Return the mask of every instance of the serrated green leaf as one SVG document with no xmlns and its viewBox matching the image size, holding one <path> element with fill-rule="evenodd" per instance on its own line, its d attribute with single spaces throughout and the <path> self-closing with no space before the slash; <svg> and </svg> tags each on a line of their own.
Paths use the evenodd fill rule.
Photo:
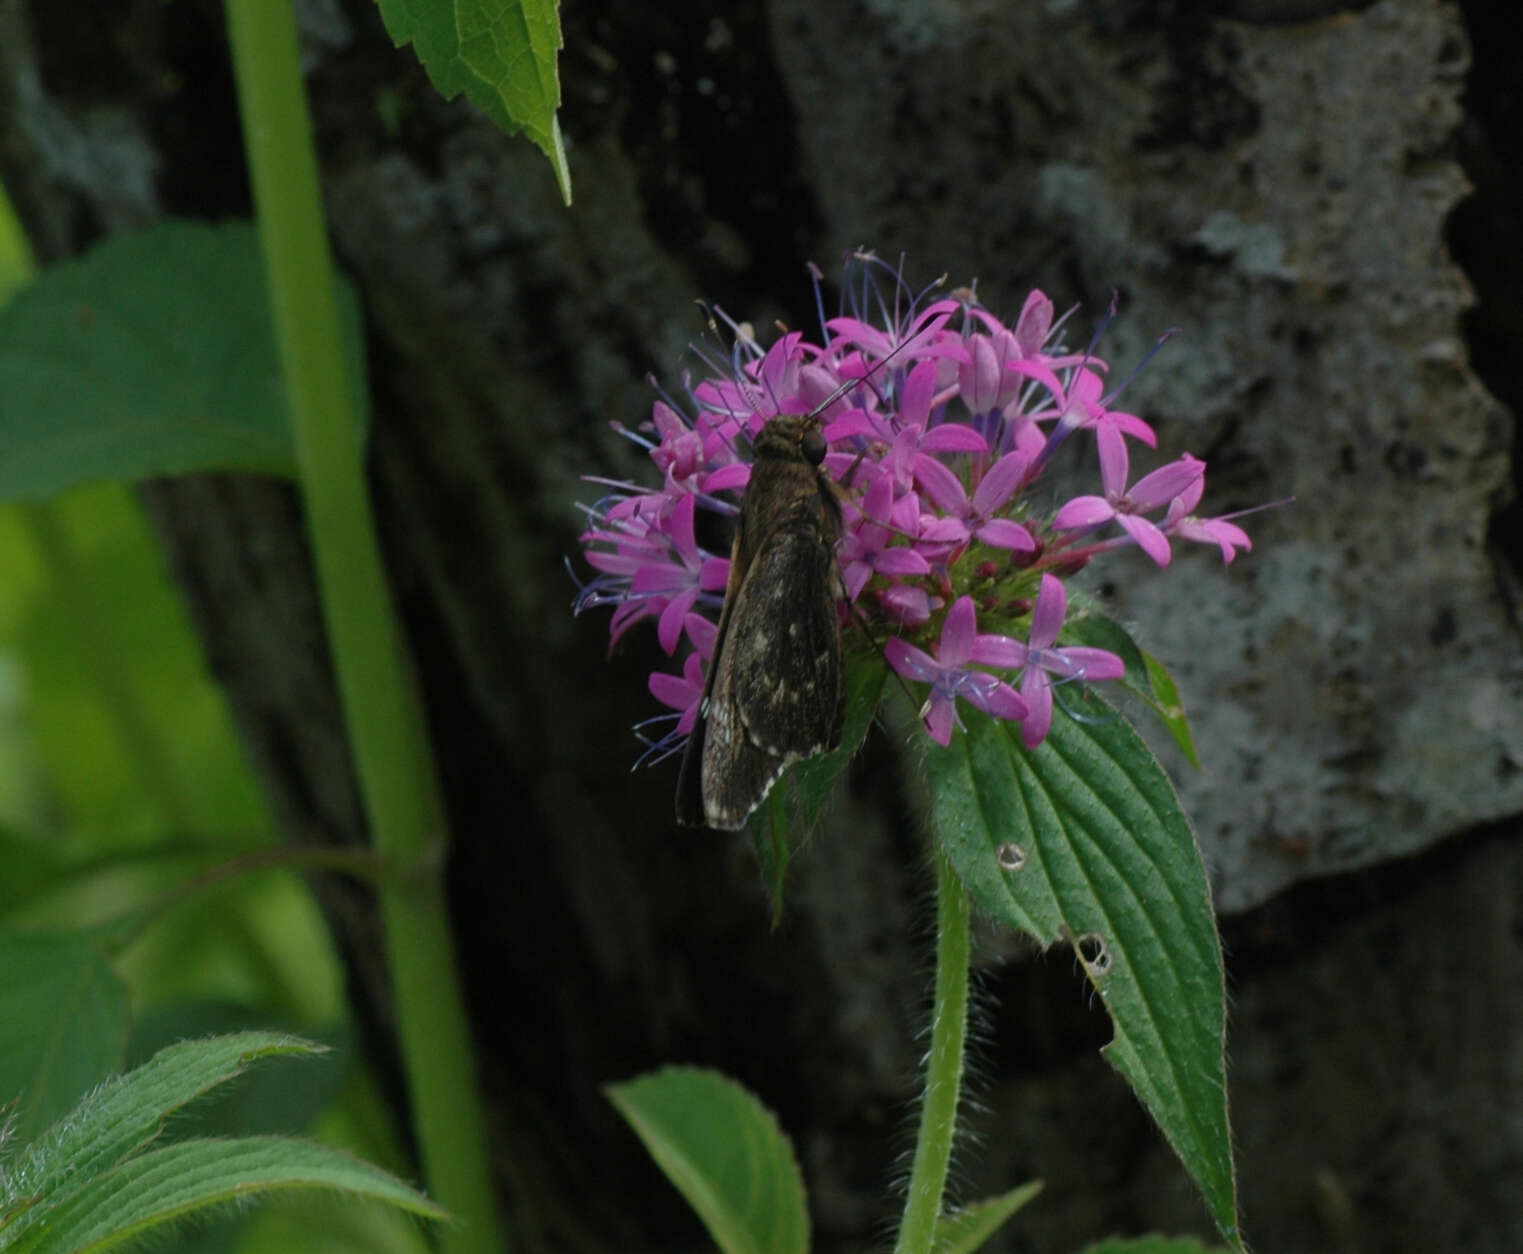
<svg viewBox="0 0 1523 1254">
<path fill-rule="evenodd" d="M 80 258 L 46 269 L 0 311 L 0 500 L 41 500 L 94 481 L 134 482 L 150 477 L 219 469 L 290 475 L 296 466 L 256 234 L 246 222 L 214 226 L 170 221 L 137 234 L 113 237 Z M 346 286 L 342 290 L 353 384 L 362 390 L 364 376 L 356 301 Z M 362 394 L 356 396 L 360 414 L 369 413 Z"/>
<path fill-rule="evenodd" d="M 0 1107 L 20 1097 L 15 1139 L 24 1142 L 68 1111 L 87 1090 L 121 1065 L 128 1032 L 128 1000 L 126 988 L 92 942 L 84 935 L 69 933 L 0 935 Z"/>
<path fill-rule="evenodd" d="M 1169 1237 L 1154 1234 L 1135 1238 L 1112 1238 L 1086 1246 L 1080 1254 L 1228 1254 L 1224 1247 L 1206 1245 L 1197 1238 L 1185 1238 Z"/>
<path fill-rule="evenodd" d="M 469 99 L 509 135 L 523 130 L 551 161 L 566 204 L 571 200 L 570 177 L 556 114 L 560 101 L 557 54 L 564 44 L 558 20 L 558 0 L 378 0 L 384 24 L 397 47 L 411 43 L 436 89 L 447 99 L 465 91 Z"/>
<path fill-rule="evenodd" d="M 95 1254 L 210 1208 L 286 1189 L 329 1189 L 381 1202 L 436 1220 L 448 1214 L 424 1195 L 388 1173 L 330 1147 L 284 1137 L 255 1137 L 232 1140 L 189 1140 L 143 1153 L 89 1181 L 48 1213 L 48 1223 L 25 1230 L 14 1247 L 15 1254 Z"/>
<path fill-rule="evenodd" d="M 1104 1051 L 1148 1108 L 1200 1188 L 1224 1236 L 1238 1243 L 1236 1189 L 1228 1126 L 1224 1056 L 1225 1002 L 1222 963 L 1205 873 L 1192 833 L 1167 777 L 1133 729 L 1096 698 L 1085 721 L 1058 714 L 1046 741 L 1034 752 L 1023 749 L 1018 726 L 965 710 L 966 731 L 944 749 L 932 744 L 927 754 L 936 827 L 954 867 L 974 900 L 992 915 L 1049 945 L 1061 938 L 1070 940 L 1112 1019 L 1115 1037 Z"/>
<path fill-rule="evenodd" d="M 280 1056 L 266 1056 L 234 1085 L 221 1086 L 178 1112 L 165 1134 L 175 1140 L 202 1137 L 304 1133 L 340 1095 L 354 1059 L 352 1036 L 346 1025 L 336 1025 L 319 1037 L 305 1032 L 299 1038 L 311 1048 Z M 177 1002 L 158 1008 L 135 1026 L 128 1053 L 128 1067 L 146 1063 L 163 1050 L 188 1040 L 221 1038 L 257 1028 L 266 1034 L 289 1028 L 278 1015 L 230 1002 L 205 999 Z M 321 1060 L 312 1058 L 315 1051 L 324 1051 Z"/>
<path fill-rule="evenodd" d="M 333 1050 L 315 1066 L 307 1055 L 263 1059 L 234 1084 L 224 1085 L 181 1109 L 165 1126 L 163 1141 L 270 1134 L 305 1134 L 338 1097 L 350 1066 L 346 1065 L 349 1033 L 341 1028 L 320 1041 Z M 160 1049 L 178 1041 L 240 1031 L 257 1025 L 269 1029 L 283 1028 L 277 1017 L 235 1003 L 202 1000 L 176 1002 L 154 1011 L 135 1026 L 129 1051 L 128 1066 L 147 1060 Z M 228 1254 L 248 1248 L 248 1233 L 258 1219 L 244 1207 L 210 1216 L 155 1247 L 165 1254 Z M 281 1252 L 318 1247 L 310 1232 L 307 1243 L 287 1242 Z M 331 1216 L 322 1229 L 322 1249 L 329 1249 Z M 312 1196 L 313 1214 L 322 1202 Z"/>
<path fill-rule="evenodd" d="M 669 1067 L 624 1083 L 607 1086 L 606 1094 L 640 1138 L 664 1173 L 693 1207 L 724 1254 L 805 1254 L 810 1245 L 803 1180 L 791 1146 L 770 1112 L 741 1085 L 715 1072 L 696 1068 Z"/>
<path fill-rule="evenodd" d="M 1076 612 L 1070 614 L 1060 634 L 1062 642 L 1106 649 L 1121 658 L 1126 668 L 1125 676 L 1119 682 L 1122 688 L 1138 698 L 1157 718 L 1191 763 L 1199 769 L 1200 763 L 1176 682 L 1162 662 L 1141 648 L 1123 626 L 1100 611 L 1092 601 L 1076 595 Z"/>
<path fill-rule="evenodd" d="M 35 1196 L 45 1200 L 17 1222 L 23 1228 L 50 1211 L 66 1186 L 100 1175 L 157 1136 L 166 1117 L 200 1095 L 240 1074 L 248 1064 L 262 1057 L 321 1052 L 322 1047 L 296 1038 L 264 1032 L 248 1032 L 204 1040 L 183 1042 L 160 1051 L 147 1064 L 105 1082 L 10 1161 L 0 1176 L 0 1212 L 14 1198 Z"/>
<path fill-rule="evenodd" d="M 932 1254 L 971 1254 L 982 1246 L 1011 1216 L 1039 1193 L 1043 1187 L 1041 1181 L 1033 1181 L 1001 1195 L 973 1203 L 943 1217 L 938 1222 Z"/>
</svg>

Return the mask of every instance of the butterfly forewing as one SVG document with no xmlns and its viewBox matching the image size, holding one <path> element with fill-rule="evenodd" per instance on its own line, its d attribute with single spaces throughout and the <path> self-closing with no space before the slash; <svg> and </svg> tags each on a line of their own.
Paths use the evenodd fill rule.
<svg viewBox="0 0 1523 1254">
<path fill-rule="evenodd" d="M 757 438 L 752 476 L 741 506 L 732 558 L 732 570 L 699 719 L 684 756 L 677 794 L 678 821 L 730 829 L 739 828 L 789 763 L 838 745 L 844 709 L 844 677 L 837 606 L 840 586 L 834 547 L 841 530 L 840 510 L 831 481 L 818 465 L 817 424 L 812 415 L 774 418 Z"/>
</svg>

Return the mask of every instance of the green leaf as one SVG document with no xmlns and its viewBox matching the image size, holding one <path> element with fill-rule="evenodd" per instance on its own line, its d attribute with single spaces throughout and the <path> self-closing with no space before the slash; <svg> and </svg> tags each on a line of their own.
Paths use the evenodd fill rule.
<svg viewBox="0 0 1523 1254">
<path fill-rule="evenodd" d="M 0 827 L 0 866 L 4 866 L 4 874 L 0 876 L 0 921 L 18 907 L 32 902 L 42 893 L 66 879 L 72 869 L 69 861 L 54 841 Z M 0 763 L 10 756 L 19 756 L 11 746 L 4 746 L 0 751 Z M 0 1075 L 4 1074 L 5 1058 L 0 1054 Z M 5 1100 L 3 1083 L 0 1079 L 0 1104 Z M 0 779 L 0 791 L 10 781 Z M 5 976 L 0 972 L 0 986 Z"/>
<path fill-rule="evenodd" d="M 1176 1238 L 1154 1234 L 1135 1238 L 1112 1238 L 1086 1246 L 1080 1254 L 1228 1254 L 1223 1247 L 1206 1245 L 1196 1238 Z"/>
<path fill-rule="evenodd" d="M 104 1083 L 11 1160 L 0 1175 L 0 1213 L 14 1197 L 36 1196 L 45 1199 L 19 1222 L 23 1228 L 51 1209 L 65 1185 L 95 1177 L 116 1165 L 157 1136 L 167 1116 L 209 1090 L 239 1075 L 251 1061 L 270 1056 L 320 1052 L 322 1047 L 291 1037 L 261 1032 L 249 1032 L 211 1039 L 183 1042 L 160 1051 L 149 1063 Z"/>
<path fill-rule="evenodd" d="M 1177 685 L 1170 672 L 1159 659 L 1144 650 L 1142 654 L 1146 669 L 1149 687 L 1153 698 L 1148 703 L 1192 765 L 1199 769 L 1201 765 Z"/>
<path fill-rule="evenodd" d="M 670 1067 L 605 1089 L 606 1094 L 637 1133 L 659 1166 L 697 1213 L 724 1254 L 804 1254 L 809 1248 L 806 1202 L 801 1174 L 790 1144 L 770 1112 L 742 1086 L 716 1072 L 694 1068 Z"/>
<path fill-rule="evenodd" d="M 772 789 L 764 803 L 752 817 L 748 825 L 753 847 L 772 906 L 772 924 L 775 928 L 781 921 L 787 872 L 792 856 L 790 805 L 794 792 L 791 774 Z"/>
<path fill-rule="evenodd" d="M 752 845 L 762 868 L 762 878 L 772 897 L 772 926 L 783 917 L 783 889 L 793 851 L 820 820 L 842 774 L 867 738 L 888 673 L 880 658 L 856 659 L 847 664 L 847 707 L 841 729 L 841 743 L 831 751 L 793 764 L 749 824 Z M 804 827 L 795 841 L 792 831 L 795 826 Z"/>
<path fill-rule="evenodd" d="M 437 1254 L 439 1246 L 428 1239 L 429 1234 L 406 1213 L 380 1207 L 355 1207 L 342 1194 L 315 1193 L 302 1197 L 294 1197 L 255 1216 L 236 1248 L 236 1254 Z M 204 1254 L 198 1244 L 193 1251 L 182 1246 L 160 1254 Z"/>
<path fill-rule="evenodd" d="M 2 184 L 0 184 L 0 305 L 4 304 L 13 291 L 18 288 L 29 278 L 32 268 L 30 248 L 24 232 Z"/>
<path fill-rule="evenodd" d="M 8 571 L 6 614 L 0 614 L 0 648 L 17 651 L 26 668 L 29 787 L 47 802 L 26 807 L 21 793 L 16 824 L 21 830 L 62 834 L 74 865 L 88 852 L 119 851 L 153 833 L 192 833 L 209 845 L 230 835 L 270 830 L 273 825 L 233 730 L 225 694 L 212 679 L 140 504 L 126 487 L 104 484 L 44 505 L 17 505 L 0 511 L 0 567 Z"/>
<path fill-rule="evenodd" d="M 29 1227 L 15 1246 L 15 1254 L 85 1254 L 104 1250 L 219 1204 L 243 1201 L 278 1190 L 325 1188 L 386 1203 L 428 1218 L 443 1219 L 448 1214 L 424 1195 L 384 1171 L 330 1147 L 283 1137 L 253 1137 L 234 1140 L 189 1140 L 146 1152 L 90 1180 L 49 1213 L 46 1225 Z"/>
<path fill-rule="evenodd" d="M 437 90 L 448 100 L 464 90 L 469 99 L 509 135 L 524 131 L 550 160 L 566 204 L 571 202 L 570 176 L 556 114 L 561 101 L 556 54 L 564 44 L 558 20 L 558 0 L 378 0 L 382 17 L 395 46 L 411 43 Z"/>
<path fill-rule="evenodd" d="M 772 899 L 774 926 L 781 918 L 786 874 L 793 848 L 816 826 L 834 792 L 838 780 L 860 748 L 875 717 L 888 671 L 880 659 L 854 659 L 848 663 L 846 703 L 841 742 L 837 749 L 796 763 L 772 792 L 765 807 L 759 810 L 750 826 L 753 845 Z M 792 840 L 795 814 L 803 831 Z"/>
<path fill-rule="evenodd" d="M 1106 649 L 1122 658 L 1127 669 L 1119 684 L 1140 700 L 1157 718 L 1191 763 L 1199 769 L 1200 763 L 1187 717 L 1174 679 L 1162 662 L 1141 648 L 1123 626 L 1102 613 L 1092 601 L 1076 596 L 1076 612 L 1070 614 L 1061 633 L 1062 642 Z"/>
<path fill-rule="evenodd" d="M 812 829 L 819 820 L 835 789 L 836 783 L 860 748 L 874 720 L 887 676 L 887 665 L 880 656 L 867 659 L 854 659 L 848 663 L 846 704 L 841 741 L 836 749 L 798 763 L 790 773 L 797 786 L 805 826 Z"/>
<path fill-rule="evenodd" d="M 128 1000 L 126 988 L 88 937 L 70 933 L 36 934 L 0 934 L 0 1107 L 20 1097 L 16 1139 L 27 1140 L 67 1112 L 87 1089 L 121 1065 L 128 1032 Z"/>
<path fill-rule="evenodd" d="M 966 710 L 966 733 L 928 751 L 934 820 L 949 857 L 975 902 L 995 917 L 1047 944 L 1069 939 L 1114 1023 L 1114 1037 L 1104 1052 L 1145 1104 L 1201 1189 L 1214 1218 L 1229 1241 L 1239 1242 L 1235 1179 L 1228 1126 L 1224 1055 L 1225 1003 L 1222 963 L 1206 877 L 1193 835 L 1166 775 L 1133 729 L 1095 697 L 1085 722 L 1058 714 L 1046 741 L 1033 752 L 1022 748 L 1018 726 Z"/>
<path fill-rule="evenodd" d="M 978 1249 L 1003 1225 L 1006 1220 L 1041 1191 L 1042 1183 L 1034 1180 L 1002 1195 L 965 1206 L 953 1214 L 943 1216 L 938 1222 L 933 1249 L 934 1254 L 969 1254 Z"/>
<path fill-rule="evenodd" d="M 344 1061 L 352 1053 L 346 1031 L 323 1035 L 320 1042 L 333 1050 L 316 1063 L 305 1054 L 263 1059 L 235 1083 L 220 1086 L 179 1110 L 165 1126 L 160 1142 L 189 1140 L 194 1138 L 309 1133 L 321 1114 L 337 1101 L 350 1068 Z M 245 1030 L 255 1026 L 282 1031 L 288 1027 L 278 1014 L 228 1002 L 201 1000 L 177 1002 L 154 1010 L 134 1027 L 127 1064 L 132 1066 L 177 1041 Z M 227 1254 L 244 1249 L 256 1216 L 246 1208 L 235 1208 L 207 1216 L 166 1243 L 154 1243 L 163 1254 Z M 305 1251 L 316 1244 L 310 1238 L 306 1243 L 291 1242 L 284 1249 Z M 310 1199 L 314 1208 L 329 1200 L 315 1193 Z"/>
<path fill-rule="evenodd" d="M 323 1112 L 339 1099 L 355 1056 L 351 1032 L 342 1024 L 316 1038 L 305 1032 L 301 1038 L 310 1048 L 277 1057 L 266 1057 L 235 1085 L 220 1086 L 178 1113 L 165 1134 L 175 1140 L 219 1136 L 305 1133 Z M 259 1027 L 266 1035 L 288 1028 L 277 1013 L 221 1000 L 180 1001 L 155 1010 L 135 1027 L 129 1049 L 128 1066 L 146 1063 L 163 1050 L 186 1040 L 232 1035 Z M 313 1066 L 312 1053 L 323 1050 L 323 1057 Z"/>
<path fill-rule="evenodd" d="M 0 311 L 0 499 L 45 499 L 78 485 L 101 480 L 128 481 L 214 469 L 290 475 L 295 463 L 256 234 L 246 222 L 216 227 L 172 221 L 137 234 L 111 238 L 78 259 L 47 269 Z M 362 389 L 364 377 L 356 302 L 345 288 L 352 382 Z M 358 412 L 369 413 L 361 393 Z"/>
</svg>

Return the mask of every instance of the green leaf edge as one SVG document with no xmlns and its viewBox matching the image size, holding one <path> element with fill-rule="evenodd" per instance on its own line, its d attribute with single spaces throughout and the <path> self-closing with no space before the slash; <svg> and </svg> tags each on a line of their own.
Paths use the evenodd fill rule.
<svg viewBox="0 0 1523 1254">
<path fill-rule="evenodd" d="M 565 206 L 572 203 L 571 179 L 558 114 L 561 101 L 556 55 L 565 45 L 558 19 L 558 0 L 512 0 L 511 5 L 523 17 L 535 71 L 549 115 L 548 126 L 542 127 L 512 112 L 503 88 L 482 74 L 470 60 L 459 37 L 458 13 L 445 43 L 438 43 L 431 37 L 441 32 L 437 29 L 425 31 L 423 21 L 412 10 L 418 0 L 377 0 L 382 19 L 395 48 L 411 44 L 431 83 L 445 99 L 452 99 L 463 90 L 469 100 L 509 136 L 524 131 L 550 162 Z M 423 0 L 424 7 L 431 3 L 439 8 L 440 0 Z"/>
<path fill-rule="evenodd" d="M 834 750 L 798 762 L 791 767 L 749 825 L 752 842 L 771 901 L 773 927 L 781 923 L 787 872 L 793 851 L 818 824 L 832 798 L 838 780 L 862 746 L 873 723 L 887 679 L 886 665 L 876 659 L 849 659 L 846 676 L 847 692 L 841 744 Z M 802 830 L 794 840 L 795 815 Z"/>
<path fill-rule="evenodd" d="M 264 1057 L 324 1053 L 327 1047 L 284 1034 L 249 1032 L 179 1043 L 159 1051 L 149 1061 L 122 1076 L 109 1078 L 31 1143 L 4 1157 L 0 1178 L 0 1214 L 7 1213 L 17 1200 L 29 1197 L 37 1200 L 16 1216 L 23 1230 L 50 1211 L 71 1181 L 89 1181 L 126 1159 L 158 1136 L 168 1115 L 241 1073 L 252 1063 Z"/>
<path fill-rule="evenodd" d="M 145 229 L 101 240 L 85 252 L 47 267 L 26 283 L 0 311 L 0 331 L 6 317 L 29 317 L 29 301 L 56 299 L 51 287 L 70 295 L 76 285 L 106 285 L 115 296 L 134 265 L 155 261 L 154 253 L 179 257 L 189 250 L 203 250 L 196 259 L 222 269 L 230 259 L 246 268 L 252 282 L 243 299 L 268 304 L 268 292 L 255 224 L 242 218 L 213 223 L 183 218 L 166 218 Z M 0 485 L 0 502 L 50 500 L 71 490 L 102 482 L 133 484 L 146 480 L 202 473 L 232 472 L 288 478 L 296 475 L 297 454 L 288 414 L 282 431 L 273 434 L 203 419 L 194 425 L 223 431 L 224 439 L 215 454 L 146 469 L 58 478 L 40 487 Z M 361 438 L 368 429 L 370 409 L 362 307 L 356 287 L 338 270 L 335 274 L 345 353 L 346 378 L 363 428 Z M 272 367 L 279 361 L 272 327 L 268 347 Z M 163 420 L 150 418 L 143 421 L 162 428 Z M 248 257 L 237 257 L 234 250 L 244 250 Z"/>
<path fill-rule="evenodd" d="M 1165 665 L 1141 646 L 1123 624 L 1103 611 L 1093 599 L 1076 592 L 1072 601 L 1073 608 L 1060 633 L 1062 642 L 1104 648 L 1120 656 L 1126 668 L 1125 676 L 1117 682 L 1122 689 L 1135 697 L 1151 712 L 1193 766 L 1199 769 L 1201 765 L 1186 711 L 1176 682 Z"/>
<path fill-rule="evenodd" d="M 1004 886 L 1003 874 L 996 869 L 994 876 L 981 876 L 965 859 L 979 856 L 979 851 L 969 847 L 988 840 L 975 835 L 965 839 L 948 838 L 933 786 L 933 808 L 938 829 L 961 879 L 975 902 L 994 917 L 1032 936 L 1045 948 L 1061 939 L 1069 940 L 1088 977 L 1111 1013 L 1104 977 L 1098 977 L 1081 952 L 1067 920 L 1056 920 L 1054 927 L 1044 927 L 1024 909 L 1012 894 L 991 891 L 991 882 Z M 1237 1202 L 1237 1180 L 1230 1142 L 1230 1122 L 1227 1131 L 1225 1208 L 1219 1211 L 1202 1178 L 1197 1176 L 1168 1128 L 1159 1120 L 1157 1111 L 1164 1108 L 1142 1074 L 1134 1074 L 1125 1062 L 1129 1055 L 1123 1047 L 1123 1036 L 1112 1014 L 1113 1038 L 1100 1052 L 1121 1073 L 1150 1114 L 1201 1191 L 1222 1233 L 1238 1249 L 1242 1249 Z M 977 791 L 970 747 L 979 747 L 974 731 L 991 731 L 998 736 L 1011 760 L 1035 761 L 1020 745 L 1012 742 L 1013 726 L 971 710 L 964 713 L 966 729 L 954 738 L 949 751 L 932 746 L 937 753 L 954 753 L 962 775 L 966 785 L 951 792 L 954 814 L 966 815 L 968 806 L 976 806 L 982 816 L 987 814 L 987 797 L 972 800 Z M 1129 752 L 1140 753 L 1151 768 L 1149 788 L 1155 792 L 1148 804 L 1172 809 L 1189 829 L 1170 780 L 1133 727 L 1097 696 L 1090 701 L 1101 713 L 1096 725 L 1123 727 Z M 1037 752 L 1058 752 L 1057 745 L 1072 731 L 1094 738 L 1082 724 L 1058 714 L 1047 742 Z M 1216 971 L 1219 978 L 1222 971 L 1219 942 L 1215 932 L 1213 911 L 1213 938 L 1216 948 Z M 992 868 L 995 851 L 990 847 L 982 851 Z M 1225 1067 L 1225 1045 L 1222 1041 L 1220 1056 Z M 1225 989 L 1221 1006 L 1225 1023 Z M 988 822 L 981 825 L 986 833 L 990 831 Z M 1026 802 L 1023 796 L 1018 805 L 1024 809 Z M 1140 783 L 1128 775 L 1135 787 Z M 1039 768 L 1028 765 L 1034 773 Z"/>
<path fill-rule="evenodd" d="M 125 1057 L 130 1024 L 130 991 L 89 934 L 76 931 L 24 932 L 6 930 L 0 934 L 0 943 L 12 941 L 25 945 L 41 942 L 59 952 L 64 952 L 82 975 L 101 980 L 101 989 L 108 989 L 112 1000 L 113 1032 L 107 1069 L 120 1068 Z M 26 1103 L 17 1094 L 0 1094 L 0 1101 L 8 1102 L 15 1097 L 20 1111 L 19 1124 L 30 1132 L 30 1117 Z M 8 1151 L 0 1136 L 0 1164 L 4 1164 L 21 1146 Z M 0 1174 L 0 1216 L 4 1211 L 7 1192 L 4 1186 L 4 1176 Z M 7 1108 L 0 1104 L 0 1127 L 4 1126 Z M 49 990 L 56 997 L 64 991 L 55 987 Z M 46 1132 L 51 1123 L 37 1131 L 38 1138 Z M 50 1066 L 58 1060 L 54 1054 Z M 85 972 L 86 963 L 91 970 Z"/>
<path fill-rule="evenodd" d="M 932 1254 L 971 1254 L 987 1240 L 1013 1215 L 1041 1192 L 1044 1183 L 1038 1180 L 1029 1182 L 1003 1194 L 975 1202 L 943 1216 L 938 1222 Z"/>
<path fill-rule="evenodd" d="M 714 1069 L 672 1065 L 630 1080 L 604 1086 L 604 1093 L 640 1139 L 661 1171 L 690 1205 L 724 1254 L 807 1254 L 809 1243 L 807 1202 L 802 1173 L 791 1142 L 768 1107 L 740 1083 Z M 687 1098 L 696 1103 L 711 1100 L 716 1085 L 754 1119 L 756 1130 L 785 1164 L 794 1214 L 791 1229 L 798 1234 L 798 1242 L 779 1248 L 766 1248 L 755 1242 L 753 1233 L 734 1229 L 737 1221 L 705 1186 L 704 1164 L 691 1162 L 638 1105 L 648 1087 L 675 1085 L 688 1086 Z"/>
<path fill-rule="evenodd" d="M 335 1148 L 291 1137 L 270 1136 L 227 1139 L 192 1139 L 139 1154 L 86 1182 L 49 1212 L 46 1225 L 30 1229 L 12 1249 L 14 1254 L 93 1254 L 181 1221 L 201 1210 L 283 1189 L 326 1189 L 380 1201 L 430 1219 L 447 1219 L 449 1214 L 426 1196 L 383 1170 Z"/>
</svg>

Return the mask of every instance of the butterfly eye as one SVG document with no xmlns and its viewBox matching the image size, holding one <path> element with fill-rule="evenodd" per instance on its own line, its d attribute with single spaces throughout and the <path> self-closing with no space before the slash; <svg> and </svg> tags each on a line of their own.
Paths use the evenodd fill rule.
<svg viewBox="0 0 1523 1254">
<path fill-rule="evenodd" d="M 823 461 L 826 451 L 826 442 L 822 432 L 817 426 L 803 434 L 800 444 L 800 450 L 804 458 L 810 463 L 817 466 Z"/>
</svg>

